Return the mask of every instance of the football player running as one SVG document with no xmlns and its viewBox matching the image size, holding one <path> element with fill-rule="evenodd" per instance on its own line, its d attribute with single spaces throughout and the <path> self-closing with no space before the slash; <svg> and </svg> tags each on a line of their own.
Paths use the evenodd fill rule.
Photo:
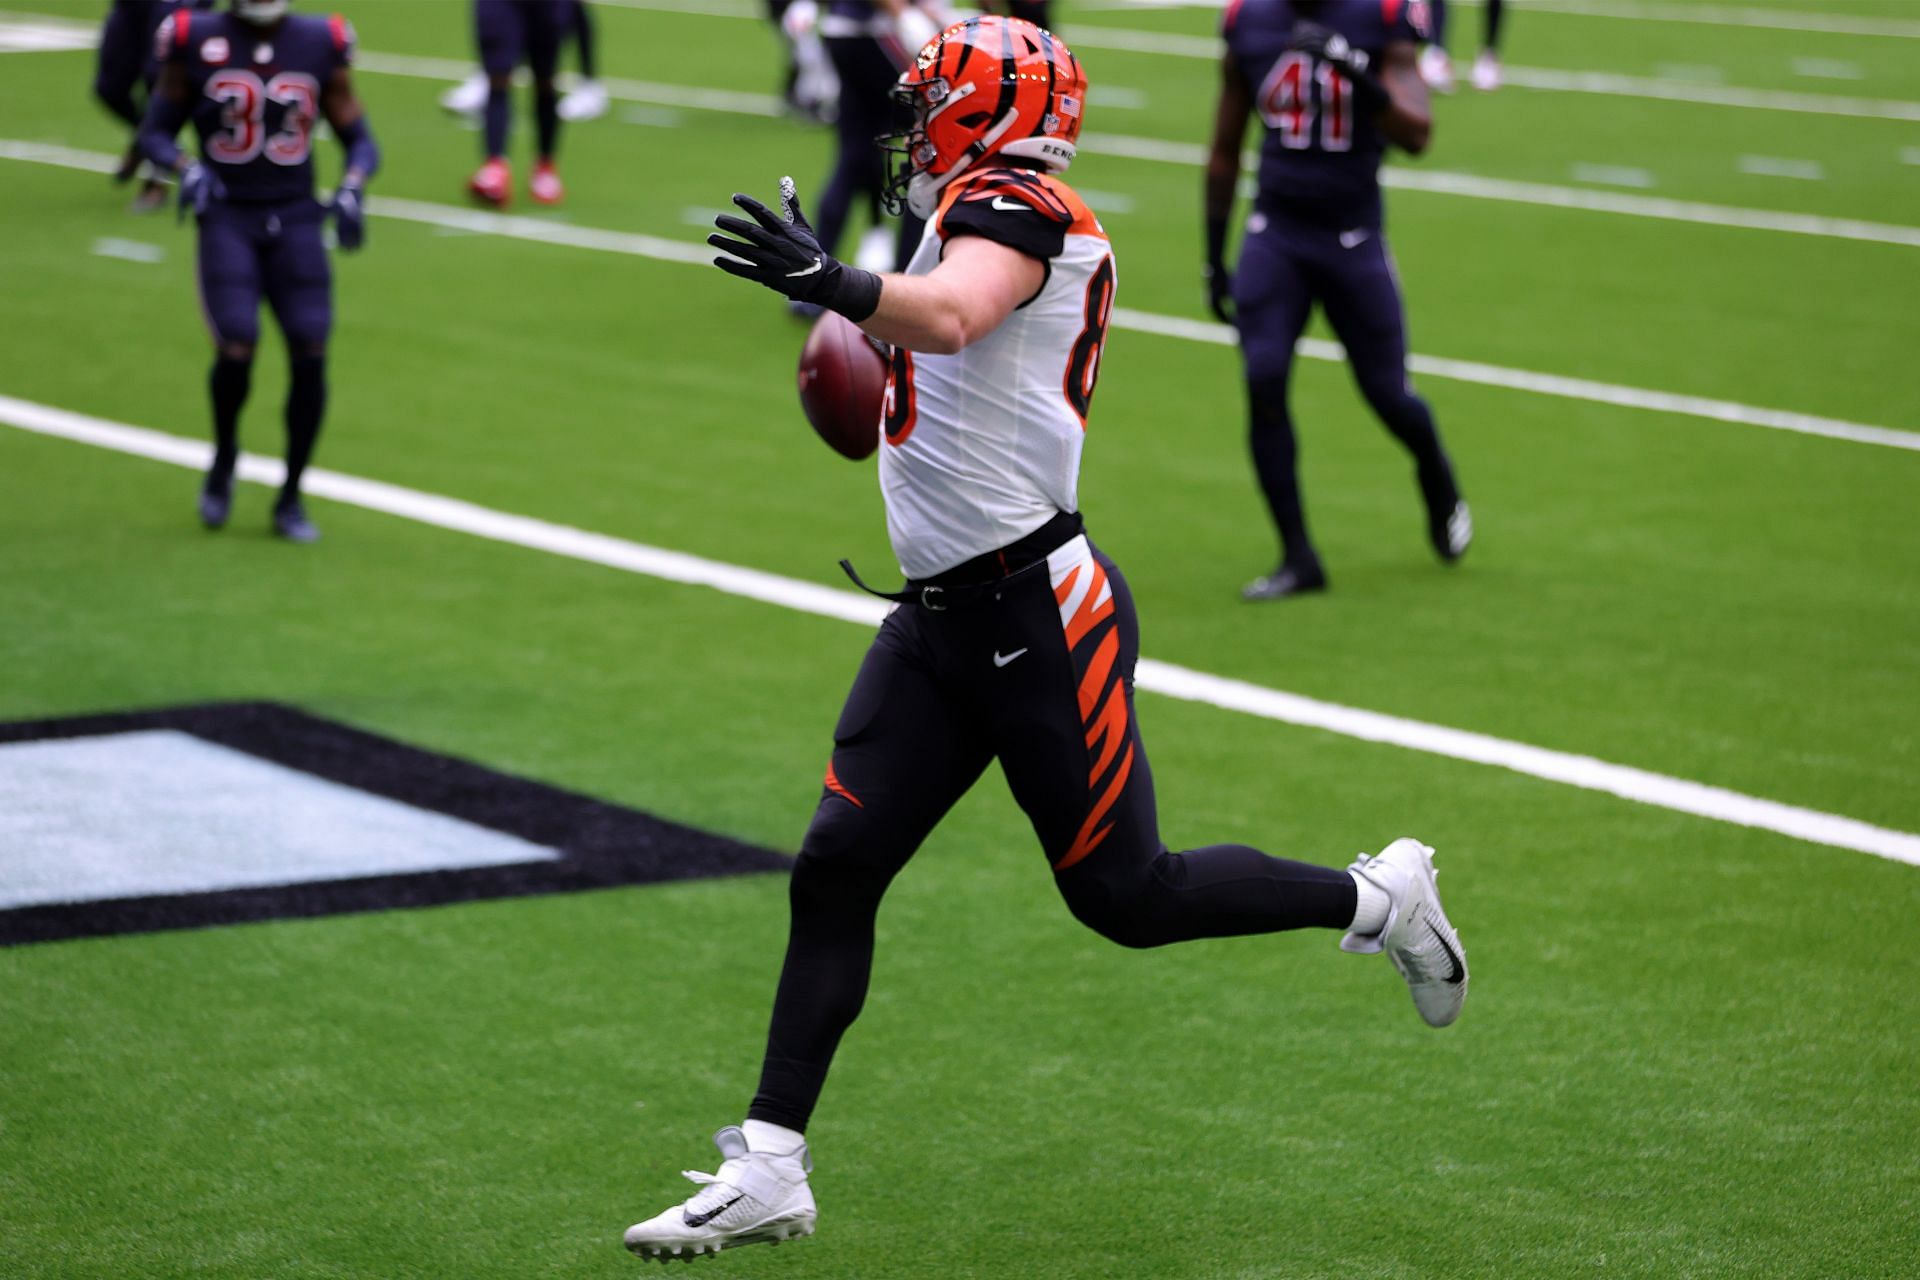
<svg viewBox="0 0 1920 1280">
<path fill-rule="evenodd" d="M 1271 600 L 1324 589 L 1328 580 L 1307 531 L 1296 466 L 1297 446 L 1286 400 L 1294 348 L 1316 300 L 1323 306 L 1368 404 L 1414 459 L 1432 547 L 1443 561 L 1455 561 L 1468 550 L 1472 522 L 1428 405 L 1413 392 L 1406 366 L 1405 319 L 1395 266 L 1385 242 L 1378 168 L 1389 141 L 1416 155 L 1426 148 L 1432 130 L 1428 93 L 1415 67 L 1427 0 L 1231 0 L 1223 23 L 1227 47 L 1205 188 L 1206 279 L 1215 315 L 1238 326 L 1249 405 L 1251 446 L 1258 477 L 1283 545 L 1280 565 L 1243 589 L 1247 601 Z M 1265 127 L 1254 210 L 1246 224 L 1237 269 L 1229 273 L 1224 254 L 1248 117 L 1257 111 Z"/>
<path fill-rule="evenodd" d="M 198 503 L 201 520 L 210 529 L 223 528 L 230 513 L 239 416 L 249 391 L 263 295 L 281 328 L 290 354 L 290 384 L 286 406 L 286 476 L 272 515 L 274 529 L 282 537 L 307 544 L 320 537 L 302 505 L 300 484 L 320 431 L 326 400 L 325 352 L 332 321 L 331 270 L 320 228 L 330 214 L 342 250 L 357 250 L 364 240 L 365 185 L 378 167 L 378 151 L 349 77 L 355 37 L 345 18 L 290 16 L 288 0 L 234 0 L 226 13 L 176 9 L 155 34 L 160 76 L 139 138 L 142 150 L 155 167 L 179 174 L 179 209 L 197 215 L 199 298 L 217 352 L 209 380 L 217 448 Z M 329 206 L 316 202 L 311 150 L 313 123 L 323 115 L 346 150 L 345 170 Z M 200 160 L 179 148 L 174 137 L 190 118 L 199 137 Z"/>
<path fill-rule="evenodd" d="M 1464 955 L 1437 897 L 1430 848 L 1406 838 L 1342 871 L 1272 857 L 1237 844 L 1170 853 L 1158 836 L 1153 785 L 1132 702 L 1139 629 L 1125 578 L 1083 531 L 1075 486 L 1116 283 L 1113 251 L 1099 222 L 1060 176 L 1074 157 L 1087 90 L 1080 64 L 1059 40 L 1021 20 L 972 17 L 934 39 L 899 82 L 914 118 L 890 192 L 930 222 L 906 274 L 874 276 L 826 255 L 784 182 L 780 213 L 736 195 L 745 217 L 718 218 L 725 271 L 836 310 L 894 349 L 878 463 L 891 540 L 907 580 L 867 653 L 840 718 L 821 796 L 791 876 L 791 928 L 758 1089 L 743 1124 L 715 1135 L 724 1162 L 692 1198 L 628 1229 L 628 1248 L 662 1260 L 812 1233 L 816 1218 L 805 1132 L 837 1044 L 860 1010 L 868 987 L 877 910 L 888 885 L 939 821 L 996 758 L 1034 829 L 1066 905 L 1080 921 L 1126 947 L 1309 927 L 1344 930 L 1346 950 L 1386 953 L 1408 982 L 1420 1016 L 1439 1027 L 1457 1018 L 1468 986 Z"/>
</svg>

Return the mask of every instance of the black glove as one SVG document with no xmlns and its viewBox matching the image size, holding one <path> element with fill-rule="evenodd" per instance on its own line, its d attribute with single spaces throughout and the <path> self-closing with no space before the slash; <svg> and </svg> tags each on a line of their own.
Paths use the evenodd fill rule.
<svg viewBox="0 0 1920 1280">
<path fill-rule="evenodd" d="M 1235 322 L 1232 301 L 1232 274 L 1225 262 L 1227 231 L 1227 219 L 1224 212 L 1216 212 L 1210 208 L 1205 223 L 1206 265 L 1202 271 L 1207 290 L 1210 309 L 1221 322 L 1231 325 Z"/>
<path fill-rule="evenodd" d="M 224 185 L 215 173 L 203 163 L 195 161 L 180 176 L 178 194 L 178 220 L 183 220 L 190 209 L 196 216 L 203 216 L 215 201 L 224 201 L 227 195 Z"/>
<path fill-rule="evenodd" d="M 343 251 L 355 251 L 363 245 L 365 237 L 365 192 L 360 183 L 343 182 L 336 191 L 330 209 L 335 222 L 337 242 Z"/>
<path fill-rule="evenodd" d="M 1386 106 L 1389 99 L 1384 86 L 1370 71 L 1370 58 L 1365 50 L 1354 48 L 1343 35 L 1311 21 L 1297 20 L 1286 48 L 1305 53 L 1331 66 L 1352 84 L 1359 103 L 1371 111 Z"/>
<path fill-rule="evenodd" d="M 733 256 L 714 259 L 715 265 L 731 274 L 755 281 L 791 299 L 827 307 L 858 323 L 874 314 L 881 292 L 880 276 L 843 264 L 825 252 L 800 209 L 791 177 L 781 179 L 781 212 L 779 216 L 751 197 L 737 193 L 732 201 L 754 218 L 754 222 L 724 214 L 715 219 L 716 226 L 738 239 L 710 234 L 707 243 Z"/>
<path fill-rule="evenodd" d="M 1230 325 L 1235 323 L 1232 292 L 1232 274 L 1223 262 L 1208 263 L 1202 272 L 1207 289 L 1210 309 L 1220 322 Z"/>
</svg>

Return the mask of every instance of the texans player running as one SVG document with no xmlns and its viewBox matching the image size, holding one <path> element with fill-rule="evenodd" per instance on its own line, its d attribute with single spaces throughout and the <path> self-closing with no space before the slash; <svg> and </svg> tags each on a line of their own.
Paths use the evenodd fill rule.
<svg viewBox="0 0 1920 1280">
<path fill-rule="evenodd" d="M 822 794 L 791 876 L 791 933 L 759 1085 L 743 1126 L 716 1134 L 724 1162 L 691 1199 L 627 1230 L 629 1249 L 664 1259 L 811 1233 L 816 1219 L 804 1133 L 839 1040 L 859 1012 L 867 989 L 878 906 L 889 884 L 944 815 L 996 758 L 1043 848 L 1058 890 L 1077 919 L 1125 947 L 1310 927 L 1345 930 L 1344 949 L 1389 954 L 1426 1022 L 1442 1027 L 1458 1017 L 1468 987 L 1464 957 L 1437 895 L 1430 848 L 1406 838 L 1342 871 L 1284 860 L 1235 844 L 1171 853 L 1158 836 L 1153 784 L 1132 701 L 1139 628 L 1125 577 L 1083 532 L 1076 494 L 1078 466 L 1116 284 L 1114 254 L 1100 223 L 1059 175 L 1073 159 L 1087 92 L 1081 65 L 1058 39 L 1024 22 L 989 15 L 955 25 L 928 45 L 899 83 L 914 119 L 890 193 L 931 221 L 906 274 L 877 276 L 837 262 L 822 249 L 785 182 L 780 215 L 743 195 L 734 199 L 750 218 L 720 217 L 723 270 L 839 312 L 894 349 L 878 462 L 891 540 L 908 581 L 873 641 L 840 717 Z"/>
<path fill-rule="evenodd" d="M 248 396 L 263 294 L 283 332 L 290 356 L 285 480 L 274 508 L 273 528 L 281 537 L 306 544 L 320 537 L 302 505 L 300 483 L 320 432 L 327 392 L 324 358 L 332 320 L 331 269 L 320 231 L 330 212 L 342 250 L 357 250 L 364 240 L 365 184 L 378 167 L 378 151 L 349 77 L 355 35 L 345 18 L 288 16 L 288 0 L 233 0 L 230 12 L 175 11 L 155 36 L 160 77 L 140 136 L 141 148 L 156 167 L 180 174 L 180 210 L 195 212 L 198 231 L 197 267 L 202 308 L 217 351 L 209 382 L 217 448 L 198 503 L 201 520 L 209 529 L 223 528 L 229 518 L 240 412 Z M 345 171 L 329 207 L 313 198 L 312 128 L 323 114 L 346 149 Z M 174 137 L 190 117 L 199 136 L 201 160 L 181 151 Z"/>
<path fill-rule="evenodd" d="M 1406 364 L 1405 322 L 1396 269 L 1385 241 L 1378 168 L 1389 141 L 1416 155 L 1426 149 L 1432 129 L 1427 90 L 1415 67 L 1427 0 L 1231 0 L 1225 18 L 1226 54 L 1205 186 L 1206 276 L 1213 311 L 1239 330 L 1251 420 L 1251 446 L 1258 477 L 1283 544 L 1280 566 L 1243 589 L 1248 601 L 1273 600 L 1326 588 L 1327 578 L 1307 531 L 1296 469 L 1297 446 L 1286 400 L 1294 348 L 1316 300 L 1323 306 L 1368 404 L 1415 459 L 1432 548 L 1447 563 L 1464 555 L 1472 537 L 1472 523 L 1428 405 L 1413 392 Z M 1233 273 L 1225 265 L 1225 246 L 1248 117 L 1257 112 L 1265 126 L 1256 199 Z"/>
</svg>

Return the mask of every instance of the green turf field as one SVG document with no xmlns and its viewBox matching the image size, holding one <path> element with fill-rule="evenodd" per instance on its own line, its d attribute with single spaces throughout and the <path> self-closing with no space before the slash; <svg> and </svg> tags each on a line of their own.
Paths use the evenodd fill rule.
<svg viewBox="0 0 1920 1280">
<path fill-rule="evenodd" d="M 1920 1274 L 1920 866 L 1476 764 L 1144 692 L 1139 700 L 1170 844 L 1237 840 L 1333 864 L 1409 832 L 1433 842 L 1476 978 L 1459 1026 L 1428 1032 L 1388 968 L 1311 934 L 1127 953 L 1074 923 L 998 776 L 984 780 L 900 879 L 884 907 L 874 986 L 812 1127 L 821 1233 L 795 1247 L 727 1253 L 709 1272 L 790 1277 L 1904 1277 Z M 1334 363 L 1302 361 L 1293 388 L 1311 516 L 1336 590 L 1321 598 L 1250 609 L 1235 594 L 1274 554 L 1246 457 L 1235 352 L 1219 344 L 1121 327 L 1106 350 L 1080 491 L 1091 529 L 1132 579 L 1150 658 L 1325 701 L 1606 761 L 1904 833 L 1920 831 L 1920 391 L 1913 367 L 1920 228 L 1920 11 L 1904 0 L 1746 0 L 1744 26 L 1685 21 L 1685 0 L 1622 18 L 1513 6 L 1507 89 L 1440 100 L 1435 146 L 1407 181 L 1457 175 L 1471 194 L 1390 191 L 1391 230 L 1422 355 L 1712 402 L 1655 409 L 1422 375 L 1474 507 L 1480 541 L 1457 570 L 1433 564 L 1404 460 Z M 610 1277 L 634 1268 L 619 1231 L 683 1195 L 751 1094 L 785 932 L 785 882 L 759 877 L 0 949 L 0 1277 Z M 878 570 L 888 558 L 873 470 L 827 454 L 797 414 L 790 372 L 802 333 L 770 296 L 696 265 L 537 238 L 556 226 L 698 242 L 702 213 L 791 172 L 810 193 L 829 163 L 824 133 L 756 112 L 777 81 L 775 40 L 739 0 L 703 12 L 600 6 L 613 112 L 565 136 L 566 205 L 526 226 L 455 225 L 476 145 L 415 59 L 468 59 L 467 7 L 452 0 L 346 0 L 366 55 L 357 81 L 385 153 L 367 251 L 339 259 L 326 469 L 837 588 L 839 556 Z M 266 536 L 268 490 L 248 485 L 226 534 L 197 528 L 189 470 L 0 424 L 0 721 L 261 698 L 785 852 L 797 847 L 866 629 L 316 498 L 321 545 L 294 549 Z M 0 396 L 198 439 L 207 415 L 190 234 L 167 215 L 140 220 L 88 165 L 124 142 L 87 96 L 89 52 L 0 52 Z M 1199 323 L 1199 174 L 1178 151 L 1204 141 L 1213 93 L 1209 11 L 1068 4 L 1058 24 L 1108 97 L 1075 170 L 1115 242 L 1122 309 Z M 276 454 L 284 362 L 268 338 L 245 421 L 249 447 Z M 1895 432 L 1879 444 L 1754 425 L 1766 411 Z M 1627 202 L 1613 212 L 1492 196 L 1502 182 Z M 0 8 L 93 22 L 100 2 L 0 0 Z M 1536 88 L 1580 71 L 1638 79 L 1619 93 Z M 1480 15 L 1459 7 L 1451 43 L 1464 74 Z M 1764 176 L 1755 160 L 1818 164 L 1819 179 Z M 730 109 L 686 105 L 685 86 L 734 91 Z M 63 164 L 19 160 L 17 143 L 57 144 Z M 1675 84 L 1746 104 L 1674 99 Z M 103 255 L 116 238 L 160 261 Z"/>
</svg>

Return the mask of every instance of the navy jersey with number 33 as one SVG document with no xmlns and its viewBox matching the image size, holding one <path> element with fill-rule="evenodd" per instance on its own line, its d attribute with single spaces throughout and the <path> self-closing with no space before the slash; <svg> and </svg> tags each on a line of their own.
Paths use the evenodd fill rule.
<svg viewBox="0 0 1920 1280">
<path fill-rule="evenodd" d="M 1309 20 L 1338 33 L 1377 63 L 1389 43 L 1420 43 L 1428 39 L 1427 0 L 1327 0 L 1319 5 L 1297 5 L 1291 0 L 1230 0 L 1223 23 L 1228 52 L 1253 93 L 1255 110 L 1265 126 L 1258 177 L 1258 207 L 1341 229 L 1379 226 L 1382 215 L 1377 172 L 1386 142 L 1372 119 L 1357 111 L 1350 84 L 1330 67 L 1288 47 L 1296 22 Z"/>
<path fill-rule="evenodd" d="M 335 71 L 351 62 L 354 39 L 351 25 L 337 14 L 327 18 L 291 14 L 277 27 L 263 31 L 226 13 L 180 10 L 169 17 L 156 33 L 156 61 L 185 68 L 193 97 L 192 119 L 199 139 L 202 159 L 219 175 L 231 202 L 261 204 L 307 198 L 313 194 L 312 131 L 321 109 L 322 92 Z"/>
</svg>

